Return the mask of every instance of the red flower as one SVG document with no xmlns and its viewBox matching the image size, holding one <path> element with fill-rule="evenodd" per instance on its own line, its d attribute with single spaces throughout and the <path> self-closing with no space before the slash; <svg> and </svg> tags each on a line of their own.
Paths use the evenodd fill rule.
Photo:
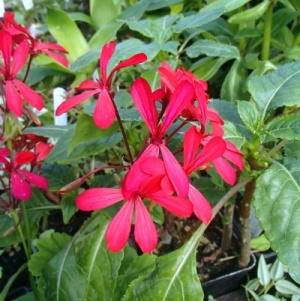
<svg viewBox="0 0 300 301">
<path fill-rule="evenodd" d="M 4 31 L 0 31 L 0 53 L 2 57 L 4 62 L 4 66 L 0 66 L 0 74 L 4 75 L 4 80 L 2 80 L 6 87 L 5 97 L 8 110 L 15 114 L 15 115 L 19 117 L 22 115 L 23 105 L 22 101 L 25 100 L 38 110 L 42 109 L 44 107 L 42 97 L 29 87 L 15 77 L 22 68 L 25 65 L 29 50 L 29 44 L 25 41 L 21 42 L 14 50 L 13 48 L 12 37 L 8 32 Z"/>
<path fill-rule="evenodd" d="M 165 143 L 164 137 L 172 124 L 179 115 L 182 110 L 194 97 L 194 90 L 192 85 L 187 81 L 182 81 L 171 95 L 170 100 L 165 112 L 164 117 L 161 123 L 159 123 L 159 116 L 155 104 L 155 98 L 147 81 L 142 78 L 140 78 L 134 82 L 131 89 L 131 94 L 137 108 L 144 120 L 151 134 L 148 142 L 153 156 L 158 156 L 160 150 L 164 161 L 167 173 L 178 195 L 183 198 L 187 196 L 188 190 L 188 180 L 186 175 L 182 168 L 174 156 L 166 146 Z"/>
<path fill-rule="evenodd" d="M 112 81 L 114 73 L 118 70 L 125 67 L 145 62 L 147 58 L 145 54 L 141 53 L 135 55 L 130 58 L 123 61 L 113 68 L 109 75 L 107 75 L 107 67 L 110 59 L 115 51 L 116 44 L 115 42 L 111 42 L 104 45 L 100 58 L 100 69 L 101 79 L 95 82 L 92 80 L 86 80 L 82 82 L 76 90 L 85 92 L 68 99 L 57 108 L 56 115 L 61 115 L 90 97 L 94 95 L 98 95 L 98 99 L 93 116 L 95 124 L 101 128 L 108 128 L 114 122 L 116 115 L 114 105 L 111 98 L 113 94 L 111 90 Z"/>
<path fill-rule="evenodd" d="M 48 184 L 47 179 L 40 175 L 21 169 L 21 165 L 29 164 L 35 160 L 36 156 L 34 153 L 26 151 L 24 152 L 18 152 L 13 159 L 12 163 L 6 158 L 10 156 L 10 152 L 7 148 L 2 148 L 0 152 L 0 163 L 4 164 L 5 167 L 1 169 L 10 174 L 11 188 L 13 196 L 17 199 L 24 201 L 28 200 L 32 194 L 31 184 L 43 190 L 48 190 Z"/>
<path fill-rule="evenodd" d="M 152 252 L 157 243 L 157 232 L 149 213 L 142 200 L 147 199 L 152 201 L 160 205 L 166 209 L 180 216 L 185 217 L 191 216 L 192 208 L 191 203 L 187 200 L 173 195 L 174 191 L 173 187 L 166 175 L 164 164 L 159 158 L 149 156 L 147 149 L 139 159 L 135 162 L 123 181 L 121 189 L 111 188 L 96 188 L 88 189 L 77 197 L 76 204 L 79 209 L 86 211 L 103 209 L 125 199 L 124 205 L 110 223 L 106 232 L 106 239 L 108 249 L 114 252 L 120 251 L 126 245 L 131 229 L 132 218 L 133 214 L 135 224 L 134 233 L 135 239 L 143 252 Z"/>
</svg>

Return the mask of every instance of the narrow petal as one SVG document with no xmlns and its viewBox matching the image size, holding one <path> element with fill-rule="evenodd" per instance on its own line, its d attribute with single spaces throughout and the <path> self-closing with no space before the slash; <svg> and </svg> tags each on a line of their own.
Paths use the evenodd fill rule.
<svg viewBox="0 0 300 301">
<path fill-rule="evenodd" d="M 147 56 L 143 53 L 139 53 L 121 62 L 115 67 L 112 70 L 109 76 L 107 81 L 107 85 L 110 86 L 113 75 L 117 70 L 130 66 L 138 64 L 143 63 L 147 60 Z"/>
<path fill-rule="evenodd" d="M 68 52 L 65 48 L 58 44 L 55 44 L 47 42 L 36 42 L 35 45 L 34 50 L 36 51 L 53 50 L 60 52 L 65 53 L 67 54 Z"/>
<path fill-rule="evenodd" d="M 184 169 L 186 170 L 191 163 L 195 156 L 198 149 L 199 149 L 201 141 L 203 137 L 203 136 L 198 130 L 196 126 L 193 126 L 185 133 L 184 138 L 184 142 L 183 146 L 184 152 Z"/>
<path fill-rule="evenodd" d="M 131 95 L 137 108 L 141 115 L 147 125 L 148 128 L 152 135 L 153 136 L 155 135 L 158 118 L 158 115 L 154 100 L 153 100 L 150 86 L 146 80 L 142 78 L 138 78 L 133 84 L 131 88 Z"/>
<path fill-rule="evenodd" d="M 149 196 L 149 200 L 150 199 L 160 205 L 167 210 L 181 217 L 188 217 L 192 214 L 193 210 L 193 206 L 191 202 L 187 199 L 174 196 L 161 197 L 153 196 Z"/>
<path fill-rule="evenodd" d="M 100 70 L 103 83 L 106 84 L 107 82 L 107 67 L 110 59 L 115 51 L 116 43 L 113 41 L 111 41 L 103 46 L 102 51 L 100 57 Z"/>
<path fill-rule="evenodd" d="M 141 172 L 142 171 L 147 174 L 152 175 L 158 175 L 165 174 L 166 172 L 164 164 L 162 160 L 157 157 L 155 157 L 151 156 L 143 159 L 140 165 Z"/>
<path fill-rule="evenodd" d="M 22 115 L 23 104 L 22 99 L 19 93 L 14 85 L 12 81 L 6 81 L 6 102 L 8 110 L 14 114 L 19 117 Z"/>
<path fill-rule="evenodd" d="M 144 253 L 152 252 L 156 246 L 157 244 L 158 238 L 156 228 L 153 222 L 149 213 L 140 198 L 136 198 L 138 199 L 135 202 L 135 226 L 134 233 L 135 239 L 139 246 L 143 252 Z"/>
<path fill-rule="evenodd" d="M 166 110 L 165 117 L 162 123 L 160 130 L 160 136 L 164 136 L 167 131 L 176 118 L 178 117 L 181 112 L 195 96 L 194 88 L 192 84 L 187 81 L 182 81 L 176 88 L 174 92 L 171 97 L 170 102 Z"/>
<path fill-rule="evenodd" d="M 218 158 L 212 162 L 215 167 L 217 171 L 220 175 L 224 181 L 230 185 L 233 185 L 236 181 L 236 171 L 227 161 L 222 158 Z"/>
<path fill-rule="evenodd" d="M 48 190 L 48 182 L 46 178 L 40 175 L 36 174 L 23 170 L 18 170 L 18 173 L 24 177 L 28 182 L 39 188 L 43 190 Z"/>
<path fill-rule="evenodd" d="M 29 50 L 29 46 L 27 41 L 24 41 L 18 45 L 14 52 L 13 57 L 13 61 L 11 71 L 11 76 L 15 77 L 25 64 L 28 56 Z"/>
<path fill-rule="evenodd" d="M 90 97 L 98 93 L 98 91 L 88 91 L 72 97 L 66 100 L 59 106 L 58 107 L 55 114 L 58 116 L 68 111 Z"/>
<path fill-rule="evenodd" d="M 189 182 L 185 172 L 184 171 L 174 156 L 167 147 L 161 144 L 160 148 L 163 158 L 165 165 L 166 170 L 169 177 L 179 197 L 185 198 L 188 194 L 188 190 Z"/>
<path fill-rule="evenodd" d="M 80 210 L 84 211 L 99 210 L 110 206 L 124 199 L 123 195 L 120 189 L 112 188 L 90 188 L 92 189 L 88 189 L 79 195 L 76 199 L 76 205 Z"/>
<path fill-rule="evenodd" d="M 27 102 L 31 105 L 38 110 L 39 110 L 43 109 L 44 105 L 42 97 L 32 89 L 19 80 L 15 79 L 13 82 L 20 92 L 20 93 Z"/>
<path fill-rule="evenodd" d="M 11 176 L 12 190 L 13 196 L 18 199 L 22 201 L 28 200 L 31 196 L 32 194 L 32 190 L 29 183 L 25 180 L 21 178 L 21 177 L 18 173 L 14 172 L 12 172 Z"/>
<path fill-rule="evenodd" d="M 76 89 L 77 91 L 86 90 L 93 90 L 98 89 L 99 94 L 101 90 L 99 89 L 102 89 L 102 85 L 101 84 L 89 79 L 87 79 L 80 83 L 80 84 Z"/>
<path fill-rule="evenodd" d="M 107 90 L 103 90 L 100 94 L 93 114 L 93 118 L 95 125 L 102 129 L 106 129 L 112 125 L 116 117 L 115 109 L 109 94 Z"/>
<path fill-rule="evenodd" d="M 106 232 L 106 240 L 108 249 L 113 252 L 117 252 L 124 248 L 129 237 L 131 229 L 131 224 L 134 205 L 134 201 L 127 201 L 124 205 L 112 220 L 109 225 Z"/>
<path fill-rule="evenodd" d="M 161 67 L 158 68 L 158 71 L 161 75 L 161 80 L 171 92 L 172 94 L 179 82 L 177 80 L 173 70 L 171 68 L 166 62 L 163 62 Z"/>
<path fill-rule="evenodd" d="M 4 147 L 0 148 L 0 157 L 9 157 L 10 155 L 10 150 L 8 149 L 9 148 Z"/>
<path fill-rule="evenodd" d="M 212 139 L 205 145 L 192 164 L 190 165 L 188 170 L 186 170 L 187 174 L 189 174 L 200 168 L 202 166 L 222 156 L 224 153 L 226 149 L 226 144 L 224 140 L 220 137 L 217 136 Z"/>
<path fill-rule="evenodd" d="M 0 48 L 4 62 L 5 68 L 5 76 L 8 76 L 10 73 L 10 62 L 12 54 L 12 38 L 10 34 L 6 31 L 5 30 L 1 30 L 0 33 Z"/>
<path fill-rule="evenodd" d="M 13 160 L 14 164 L 14 166 L 20 165 L 27 164 L 31 162 L 35 159 L 36 155 L 32 152 L 28 151 L 22 151 L 24 152 L 20 152 L 16 153 L 16 154 Z"/>
<path fill-rule="evenodd" d="M 206 199 L 194 186 L 190 184 L 189 187 L 189 191 L 188 196 L 194 207 L 194 212 L 198 219 L 202 221 L 207 225 L 210 221 L 212 217 L 212 211 L 211 207 L 209 203 Z"/>
<path fill-rule="evenodd" d="M 69 62 L 68 62 L 67 58 L 62 55 L 51 51 L 45 50 L 42 52 L 44 53 L 50 57 L 54 58 L 53 59 L 67 68 L 69 66 Z"/>
</svg>

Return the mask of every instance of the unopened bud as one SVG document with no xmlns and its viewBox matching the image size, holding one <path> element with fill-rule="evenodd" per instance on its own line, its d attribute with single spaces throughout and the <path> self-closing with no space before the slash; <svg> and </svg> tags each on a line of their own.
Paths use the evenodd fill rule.
<svg viewBox="0 0 300 301">
<path fill-rule="evenodd" d="M 86 176 L 83 177 L 78 179 L 77 179 L 74 181 L 61 188 L 61 189 L 56 192 L 59 194 L 64 194 L 68 193 L 77 188 L 81 186 L 84 181 L 86 180 Z"/>
</svg>

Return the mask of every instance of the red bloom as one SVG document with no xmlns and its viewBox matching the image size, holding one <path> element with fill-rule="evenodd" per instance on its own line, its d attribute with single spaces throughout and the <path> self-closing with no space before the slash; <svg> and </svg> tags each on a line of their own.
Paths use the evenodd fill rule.
<svg viewBox="0 0 300 301">
<path fill-rule="evenodd" d="M 5 97 L 8 110 L 15 114 L 15 115 L 19 117 L 22 115 L 23 105 L 22 100 L 25 100 L 29 103 L 34 107 L 40 111 L 43 107 L 43 101 L 40 95 L 36 93 L 36 92 L 15 77 L 25 64 L 28 56 L 29 46 L 26 41 L 21 42 L 14 50 L 13 48 L 12 37 L 8 32 L 4 31 L 0 31 L 0 53 L 2 57 L 4 62 L 4 66 L 0 66 L 0 74 L 4 75 L 4 80 L 2 80 L 6 87 Z"/>
<path fill-rule="evenodd" d="M 43 176 L 21 169 L 21 165 L 29 164 L 36 159 L 36 155 L 31 152 L 18 152 L 10 163 L 8 159 L 6 158 L 10 156 L 10 152 L 7 148 L 2 148 L 0 152 L 0 163 L 4 164 L 5 167 L 1 169 L 10 174 L 11 188 L 13 196 L 17 199 L 24 201 L 28 200 L 32 194 L 31 184 L 43 190 L 48 190 L 48 184 L 47 180 Z"/>
<path fill-rule="evenodd" d="M 125 67 L 145 62 L 147 58 L 145 54 L 141 53 L 135 55 L 130 58 L 123 61 L 113 68 L 109 75 L 107 75 L 107 67 L 110 59 L 115 51 L 116 44 L 115 42 L 111 42 L 104 45 L 100 58 L 100 69 L 101 79 L 95 82 L 92 80 L 86 80 L 82 82 L 76 90 L 85 92 L 68 99 L 57 108 L 56 115 L 61 115 L 90 97 L 94 95 L 98 95 L 98 99 L 93 116 L 95 124 L 101 128 L 108 128 L 114 122 L 116 115 L 114 105 L 111 98 L 113 94 L 111 90 L 112 81 L 114 73 L 118 70 Z"/>
<path fill-rule="evenodd" d="M 172 124 L 179 115 L 182 110 L 194 97 L 194 90 L 192 85 L 187 81 L 182 81 L 174 91 L 170 98 L 170 100 L 165 112 L 164 117 L 161 123 L 159 123 L 159 118 L 155 103 L 155 98 L 147 81 L 142 78 L 140 78 L 134 82 L 131 89 L 131 94 L 138 110 L 142 116 L 151 134 L 148 143 L 151 144 L 147 147 L 152 149 L 152 155 L 158 156 L 160 150 L 164 161 L 167 173 L 178 195 L 183 198 L 187 196 L 188 190 L 188 180 L 184 171 L 174 156 L 166 146 L 165 143 L 164 137 Z"/>
<path fill-rule="evenodd" d="M 88 189 L 77 197 L 76 204 L 80 209 L 86 211 L 103 209 L 125 199 L 125 204 L 110 223 L 106 233 L 106 238 L 108 249 L 114 252 L 121 250 L 126 244 L 131 230 L 132 216 L 134 215 L 135 226 L 134 231 L 135 239 L 143 252 L 152 252 L 157 243 L 157 232 L 149 213 L 142 200 L 144 198 L 152 201 L 160 205 L 166 209 L 180 216 L 185 217 L 191 216 L 192 208 L 191 203 L 187 200 L 173 195 L 174 191 L 172 186 L 168 179 L 163 162 L 159 158 L 148 156 L 147 151 L 132 165 L 132 167 L 125 177 L 121 189 L 111 188 L 96 188 Z"/>
</svg>

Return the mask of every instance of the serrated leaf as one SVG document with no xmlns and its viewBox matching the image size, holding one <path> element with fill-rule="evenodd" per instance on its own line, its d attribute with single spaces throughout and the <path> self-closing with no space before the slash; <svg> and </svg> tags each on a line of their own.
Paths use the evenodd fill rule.
<svg viewBox="0 0 300 301">
<path fill-rule="evenodd" d="M 257 186 L 255 191 L 253 204 L 256 210 L 256 215 L 262 228 L 264 229 L 266 237 L 270 240 L 271 247 L 277 254 L 281 262 L 289 267 L 289 271 L 292 278 L 300 284 L 300 265 L 299 261 L 300 253 L 300 241 L 299 237 L 300 229 L 299 219 L 300 211 L 300 188 L 299 184 L 300 180 L 300 167 L 299 163 L 300 155 L 300 141 L 292 141 L 286 147 L 286 156 L 284 160 L 284 165 L 278 162 L 274 162 L 269 169 L 264 172 L 257 180 Z"/>
<path fill-rule="evenodd" d="M 270 270 L 270 275 L 272 280 L 275 281 L 279 280 L 279 279 L 283 278 L 284 274 L 284 267 L 282 263 L 277 258 L 273 264 Z"/>
<path fill-rule="evenodd" d="M 66 165 L 52 164 L 43 164 L 42 167 L 41 174 L 47 178 L 49 185 L 49 191 L 57 191 L 59 190 L 66 185 L 75 180 L 75 175 L 71 168 Z"/>
<path fill-rule="evenodd" d="M 54 8 L 47 8 L 47 22 L 50 33 L 52 34 L 61 46 L 62 46 L 69 52 L 68 57 L 70 61 L 74 61 L 88 50 L 88 45 L 84 37 L 78 28 L 76 24 L 64 11 Z"/>
<path fill-rule="evenodd" d="M 141 277 L 133 281 L 130 285 L 125 296 L 125 300 L 136 301 L 142 301 L 159 300 L 166 301 L 177 300 L 194 301 L 196 296 L 199 301 L 203 300 L 203 291 L 196 270 L 196 259 L 195 257 L 196 247 L 199 241 L 199 236 L 196 240 L 198 230 L 185 245 L 179 249 L 171 253 L 157 258 L 155 269 L 149 274 Z"/>
<path fill-rule="evenodd" d="M 263 16 L 269 6 L 270 2 L 269 0 L 265 1 L 264 1 L 253 7 L 249 9 L 245 10 L 230 17 L 228 21 L 229 23 L 236 24 L 244 23 L 257 20 L 258 19 Z"/>
<path fill-rule="evenodd" d="M 250 1 L 251 0 L 217 0 L 205 6 L 201 11 L 210 11 L 214 9 L 220 8 L 224 8 L 224 11 L 227 12 L 234 10 L 242 6 Z"/>
<path fill-rule="evenodd" d="M 55 257 L 58 253 L 64 249 L 66 245 L 71 241 L 71 237 L 65 233 L 57 233 L 52 230 L 48 230 L 43 232 L 39 238 L 34 241 L 35 246 L 37 247 L 38 251 L 33 254 L 30 259 L 28 263 L 29 269 L 33 276 L 42 276 L 42 271 L 51 259 Z"/>
<path fill-rule="evenodd" d="M 235 58 L 239 59 L 240 57 L 239 51 L 237 47 L 226 44 L 221 43 L 209 40 L 207 40 L 201 39 L 203 40 L 198 40 L 186 49 L 186 52 L 189 57 L 194 58 L 203 55 L 216 57 L 229 58 Z"/>
<path fill-rule="evenodd" d="M 295 113 L 297 114 L 291 114 L 275 118 L 265 126 L 265 130 L 269 133 L 268 134 L 274 137 L 283 139 L 292 140 L 300 140 L 300 113 Z"/>
<path fill-rule="evenodd" d="M 247 127 L 254 133 L 255 133 L 259 123 L 259 114 L 254 104 L 248 101 L 239 101 L 238 104 L 238 111 L 241 118 Z"/>
<path fill-rule="evenodd" d="M 224 11 L 224 9 L 222 8 L 218 8 L 213 10 L 205 12 L 199 12 L 196 14 L 182 18 L 174 25 L 174 29 L 173 29 L 175 33 L 180 33 L 187 29 L 196 28 L 204 25 L 220 17 Z"/>
<path fill-rule="evenodd" d="M 103 217 L 100 222 L 99 227 L 84 239 L 85 240 L 80 241 L 76 255 L 76 259 L 79 265 L 85 273 L 85 280 L 86 282 L 83 300 L 111 300 L 115 289 L 119 269 L 124 255 L 123 251 L 116 253 L 108 251 L 105 242 L 105 232 L 108 225 L 108 220 Z"/>
<path fill-rule="evenodd" d="M 236 145 L 238 149 L 241 149 L 245 142 L 245 138 L 237 129 L 234 124 L 229 121 L 226 121 L 223 127 L 224 131 L 224 137 L 225 139 L 230 141 Z"/>
<path fill-rule="evenodd" d="M 266 262 L 263 255 L 261 255 L 259 259 L 258 266 L 257 277 L 258 275 L 259 280 L 261 285 L 265 287 L 269 284 L 271 279 L 270 277 L 270 273 L 267 266 Z"/>
<path fill-rule="evenodd" d="M 252 95 L 255 102 L 258 110 L 261 116 L 262 121 L 275 109 L 287 105 L 287 106 L 298 105 L 300 104 L 300 88 L 298 84 L 300 80 L 300 62 L 295 62 L 293 63 L 286 64 L 280 67 L 275 71 L 266 75 L 254 77 L 249 82 L 249 91 Z"/>
<path fill-rule="evenodd" d="M 296 285 L 289 281 L 284 279 L 279 279 L 281 280 L 276 281 L 275 286 L 276 290 L 280 293 L 287 295 L 291 295 L 298 294 L 299 296 L 300 292 L 300 288 L 296 286 Z"/>
</svg>

